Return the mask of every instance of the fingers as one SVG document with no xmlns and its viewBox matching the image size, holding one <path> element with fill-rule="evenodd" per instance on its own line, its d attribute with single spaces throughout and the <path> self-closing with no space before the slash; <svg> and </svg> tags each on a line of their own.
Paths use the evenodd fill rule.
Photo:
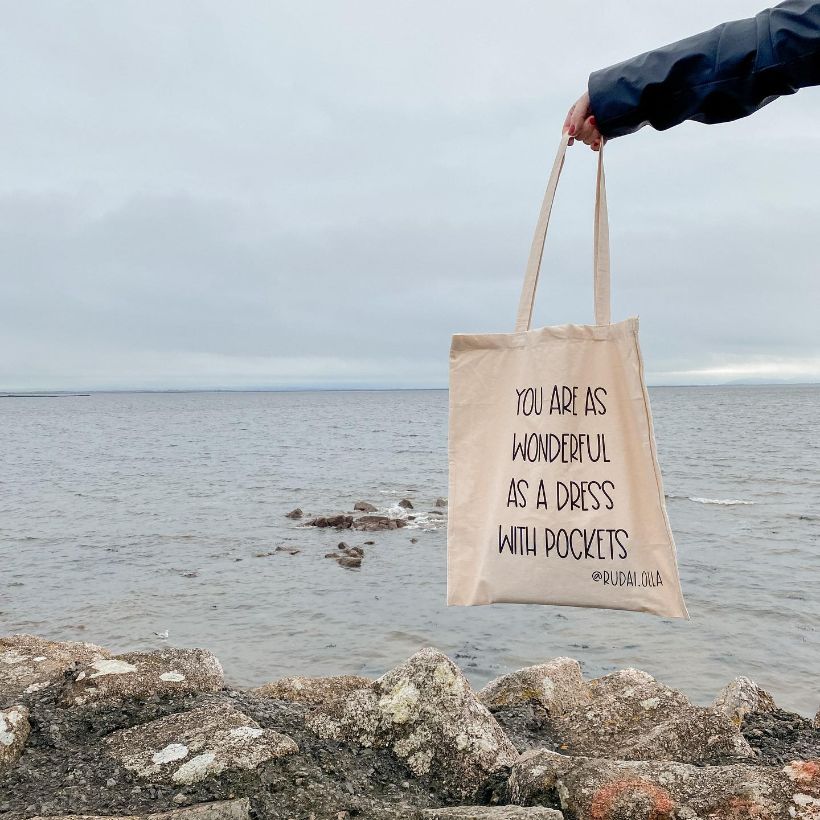
<svg viewBox="0 0 820 820">
<path fill-rule="evenodd" d="M 598 129 L 596 120 L 591 111 L 589 95 L 585 92 L 570 109 L 564 123 L 564 130 L 569 132 L 568 146 L 573 144 L 577 139 L 597 151 L 603 143 L 603 137 Z"/>
</svg>

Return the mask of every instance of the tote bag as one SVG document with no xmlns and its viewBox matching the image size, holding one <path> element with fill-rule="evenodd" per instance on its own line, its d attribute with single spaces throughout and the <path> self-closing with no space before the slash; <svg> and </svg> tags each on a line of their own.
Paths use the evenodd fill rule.
<svg viewBox="0 0 820 820">
<path fill-rule="evenodd" d="M 594 285 L 595 325 L 563 325 L 530 329 L 532 310 L 551 209 L 568 142 L 564 133 L 553 166 L 533 240 L 518 311 L 515 333 L 454 334 L 450 352 L 449 441 L 448 605 L 475 605 L 505 602 L 550 604 L 644 611 L 668 617 L 688 617 L 679 582 L 674 541 L 668 521 L 639 344 L 637 317 L 611 324 L 609 235 L 602 148 L 598 155 L 594 228 Z"/>
</svg>

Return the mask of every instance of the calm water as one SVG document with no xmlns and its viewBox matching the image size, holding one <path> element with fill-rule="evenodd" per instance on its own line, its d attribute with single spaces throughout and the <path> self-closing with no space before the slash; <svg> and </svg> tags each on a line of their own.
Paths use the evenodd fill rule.
<svg viewBox="0 0 820 820">
<path fill-rule="evenodd" d="M 659 388 L 651 391 L 658 443 L 691 622 L 672 622 L 634 613 L 512 605 L 450 610 L 445 607 L 445 529 L 427 512 L 438 495 L 446 495 L 446 391 L 270 393 L 116 394 L 55 398 L 0 399 L 0 595 L 0 633 L 28 631 L 53 637 L 90 640 L 121 651 L 163 645 L 154 633 L 168 630 L 170 644 L 213 648 L 235 685 L 258 684 L 283 674 L 380 673 L 424 645 L 436 645 L 456 659 L 476 686 L 503 672 L 558 655 L 577 656 L 590 676 L 629 665 L 643 668 L 705 703 L 732 675 L 748 674 L 774 693 L 781 705 L 812 715 L 820 704 L 820 387 L 738 387 L 730 388 Z M 299 527 L 283 515 L 295 506 L 316 514 L 343 510 L 362 498 L 387 509 L 406 495 L 421 514 L 419 528 L 347 537 L 354 544 L 373 538 L 360 571 L 348 571 L 322 556 L 340 539 L 338 534 Z M 259 557 L 284 543 L 302 550 Z"/>
</svg>

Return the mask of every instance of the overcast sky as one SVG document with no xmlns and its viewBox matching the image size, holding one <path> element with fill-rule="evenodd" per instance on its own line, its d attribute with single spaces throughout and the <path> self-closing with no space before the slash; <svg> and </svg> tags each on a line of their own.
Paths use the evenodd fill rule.
<svg viewBox="0 0 820 820">
<path fill-rule="evenodd" d="M 0 389 L 346 386 L 445 386 L 451 333 L 512 330 L 531 233 L 567 109 L 585 88 L 589 71 L 763 8 L 750 0 L 566 3 L 463 0 L 279 2 L 77 1 L 2 1 L 0 172 Z M 696 383 L 745 379 L 820 381 L 820 284 L 817 240 L 820 210 L 820 89 L 806 89 L 736 123 L 714 126 L 689 123 L 661 134 L 648 128 L 605 146 L 612 240 L 614 319 L 638 314 L 650 383 Z M 582 146 L 571 148 L 554 211 L 535 319 L 537 325 L 592 321 L 591 248 L 595 154 Z"/>
</svg>

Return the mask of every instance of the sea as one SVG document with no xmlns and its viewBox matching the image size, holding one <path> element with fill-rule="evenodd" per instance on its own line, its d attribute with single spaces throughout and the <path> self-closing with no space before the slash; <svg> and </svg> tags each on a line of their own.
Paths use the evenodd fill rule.
<svg viewBox="0 0 820 820">
<path fill-rule="evenodd" d="M 458 663 L 476 688 L 500 674 L 558 656 L 576 657 L 589 678 L 627 667 L 640 667 L 704 705 L 735 675 L 748 675 L 773 694 L 779 705 L 811 717 L 820 702 L 820 386 L 662 387 L 650 389 L 659 456 L 690 621 L 668 620 L 641 613 L 512 604 L 467 608 L 446 607 L 446 523 L 433 503 L 447 492 L 447 394 L 446 390 L 116 393 L 0 398 L 0 634 L 27 632 L 58 639 L 92 641 L 118 652 L 172 646 L 211 648 L 221 660 L 231 686 L 255 686 L 284 675 L 354 673 L 376 677 L 424 646 L 436 646 Z M 347 511 L 361 499 L 392 515 L 415 515 L 404 529 L 366 534 L 314 529 L 284 515 L 299 506 L 307 517 Z M 346 569 L 324 556 L 340 541 L 366 545 L 361 569 Z M 397 507 L 403 497 L 413 502 L 413 511 Z"/>
</svg>

